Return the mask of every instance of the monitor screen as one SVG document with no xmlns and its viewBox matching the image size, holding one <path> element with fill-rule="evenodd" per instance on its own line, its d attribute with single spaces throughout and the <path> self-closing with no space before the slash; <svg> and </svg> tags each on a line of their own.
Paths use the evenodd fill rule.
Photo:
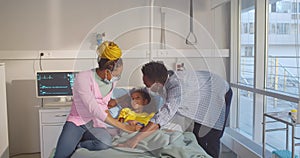
<svg viewBox="0 0 300 158">
<path fill-rule="evenodd" d="M 76 72 L 72 71 L 39 71 L 37 72 L 36 73 L 36 79 L 37 97 L 40 98 L 45 98 L 50 97 L 48 98 L 62 97 L 73 96 L 72 89 L 74 83 L 75 77 Z"/>
</svg>

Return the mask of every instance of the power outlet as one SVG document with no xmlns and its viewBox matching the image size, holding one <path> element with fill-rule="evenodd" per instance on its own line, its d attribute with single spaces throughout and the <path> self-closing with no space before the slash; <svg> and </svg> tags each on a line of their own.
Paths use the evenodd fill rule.
<svg viewBox="0 0 300 158">
<path fill-rule="evenodd" d="M 185 70 L 184 63 L 182 62 L 177 62 L 175 65 L 175 70 L 177 71 L 181 71 Z"/>
<path fill-rule="evenodd" d="M 44 52 L 44 57 L 51 57 L 52 55 L 52 53 L 50 52 Z"/>
<path fill-rule="evenodd" d="M 52 53 L 48 51 L 39 51 L 39 55 L 43 57 L 47 57 L 45 58 L 50 57 L 52 56 Z"/>
</svg>

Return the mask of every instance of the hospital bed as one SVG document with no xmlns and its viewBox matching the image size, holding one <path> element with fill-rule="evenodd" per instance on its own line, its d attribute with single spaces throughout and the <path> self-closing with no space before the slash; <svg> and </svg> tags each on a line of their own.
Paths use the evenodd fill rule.
<svg viewBox="0 0 300 158">
<path fill-rule="evenodd" d="M 191 132 L 168 131 L 164 130 L 158 130 L 152 134 L 145 139 L 140 142 L 134 149 L 129 148 L 113 147 L 109 149 L 105 150 L 95 151 L 90 151 L 84 148 L 80 148 L 75 151 L 71 158 L 116 158 L 114 157 L 131 158 L 135 157 L 142 158 L 150 158 L 163 157 L 168 158 L 172 157 L 177 158 L 211 158 L 202 148 L 197 142 L 195 135 Z M 129 134 L 125 132 L 121 132 L 121 133 L 113 138 L 113 146 L 124 142 L 129 139 L 133 137 L 137 132 Z M 128 94 L 130 88 L 119 87 L 115 89 L 113 94 L 113 98 L 117 98 L 124 95 Z M 150 107 L 148 112 L 158 109 L 160 104 L 162 104 L 161 98 L 157 97 L 152 97 L 152 105 L 158 105 L 155 107 Z M 117 107 L 110 110 L 113 117 L 117 117 L 120 107 Z"/>
<path fill-rule="evenodd" d="M 172 132 L 168 131 L 159 130 L 154 133 L 143 140 L 138 144 L 136 148 L 133 149 L 129 148 L 125 148 L 113 147 L 109 149 L 105 150 L 95 151 L 90 151 L 84 148 L 77 149 L 71 158 L 115 158 L 119 157 L 126 158 L 155 158 L 159 157 L 164 158 L 211 158 L 201 147 L 197 142 L 196 138 L 192 132 L 175 132 L 177 131 Z M 113 141 L 113 145 L 123 142 L 135 135 L 136 133 L 129 134 L 123 133 L 123 135 L 115 137 Z"/>
</svg>

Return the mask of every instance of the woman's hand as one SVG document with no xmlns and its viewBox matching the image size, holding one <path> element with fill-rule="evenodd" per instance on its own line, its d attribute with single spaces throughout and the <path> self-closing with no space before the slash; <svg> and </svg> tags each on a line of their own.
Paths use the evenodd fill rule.
<svg viewBox="0 0 300 158">
<path fill-rule="evenodd" d="M 107 106 L 109 107 L 107 108 L 112 108 L 116 106 L 117 104 L 117 103 L 116 99 L 110 99 L 110 101 L 109 101 Z"/>
</svg>

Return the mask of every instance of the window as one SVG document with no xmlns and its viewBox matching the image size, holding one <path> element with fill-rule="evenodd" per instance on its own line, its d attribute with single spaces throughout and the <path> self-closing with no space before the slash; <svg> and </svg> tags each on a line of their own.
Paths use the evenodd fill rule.
<svg viewBox="0 0 300 158">
<path fill-rule="evenodd" d="M 291 9 L 292 13 L 297 13 L 298 11 L 297 10 L 298 8 L 297 7 L 298 3 L 294 2 L 292 2 L 292 8 Z"/>
<path fill-rule="evenodd" d="M 241 20 L 240 27 L 243 28 L 244 24 L 249 24 L 249 34 L 243 34 L 243 31 L 241 32 L 240 49 L 241 54 L 239 59 L 241 64 L 239 75 L 240 76 L 239 83 L 249 86 L 253 86 L 254 68 L 254 50 L 253 52 L 254 44 L 254 37 L 253 35 L 255 31 L 254 26 L 255 22 L 254 20 L 255 14 L 255 10 L 246 8 L 245 10 L 241 10 Z M 249 3 L 253 0 L 243 0 L 241 1 L 242 5 L 250 4 Z M 254 5 L 250 7 L 254 8 Z"/>
<path fill-rule="evenodd" d="M 253 57 L 253 47 L 251 46 L 247 47 L 245 47 L 245 56 L 252 57 Z"/>
<path fill-rule="evenodd" d="M 243 29 L 242 33 L 245 34 L 249 32 L 248 29 L 248 23 L 243 23 L 242 26 L 242 31 Z"/>
<path fill-rule="evenodd" d="M 277 34 L 289 34 L 289 24 L 287 23 L 277 23 Z"/>
<path fill-rule="evenodd" d="M 253 104 L 253 93 L 249 91 L 243 90 L 239 90 L 239 103 L 238 120 L 239 120 L 238 123 L 239 130 L 251 136 L 253 135 L 253 119 L 249 119 L 249 118 L 253 118 L 253 111 L 254 113 Z"/>
<path fill-rule="evenodd" d="M 256 0 L 255 3 L 251 0 L 233 0 L 234 4 L 238 6 L 239 10 L 239 14 L 233 22 L 236 26 L 231 28 L 236 30 L 237 26 L 240 34 L 232 37 L 233 46 L 232 44 L 231 71 L 231 82 L 232 86 L 236 91 L 236 105 L 234 105 L 236 114 L 232 115 L 234 123 L 231 124 L 237 132 L 259 145 L 262 143 L 262 127 L 261 123 L 263 114 L 267 112 L 273 112 L 290 111 L 291 109 L 298 108 L 298 104 L 300 96 L 300 65 L 300 28 L 299 21 L 300 0 L 269 0 L 266 7 L 265 1 Z M 267 132 L 267 143 L 270 148 L 279 149 L 283 149 L 286 147 L 285 140 L 285 131 Z M 267 128 L 278 127 L 281 125 L 277 123 L 267 124 Z M 300 148 L 295 148 L 298 156 L 300 153 Z M 250 33 L 245 33 L 245 24 L 247 24 L 247 30 Z M 300 136 L 300 129 L 295 135 Z"/>
<path fill-rule="evenodd" d="M 291 16 L 278 16 L 278 18 L 269 18 L 268 24 L 271 25 L 277 22 L 277 35 L 269 36 L 269 39 L 267 45 L 269 51 L 267 53 L 268 58 L 266 82 L 266 88 L 275 92 L 287 95 L 295 96 L 299 96 L 299 82 L 298 71 L 299 67 L 297 65 L 299 58 L 297 58 L 297 54 L 299 51 L 297 47 L 298 33 L 299 24 L 291 19 Z M 294 5 L 287 5 L 287 1 L 276 1 L 277 7 L 284 7 L 288 10 L 287 6 L 294 7 L 295 3 L 293 3 Z M 274 17 L 276 13 L 269 12 L 269 17 Z M 286 34 L 288 38 L 282 38 L 281 34 Z M 288 23 L 281 23 L 281 21 L 291 21 Z M 271 32 L 271 30 L 268 31 Z"/>
<path fill-rule="evenodd" d="M 249 32 L 250 34 L 254 34 L 255 30 L 254 29 L 254 23 L 250 23 L 249 26 Z M 254 15 L 254 12 L 253 13 Z"/>
<path fill-rule="evenodd" d="M 298 26 L 299 28 L 298 24 L 291 24 L 290 34 L 295 35 L 298 33 Z"/>
<path fill-rule="evenodd" d="M 241 0 L 241 5 L 246 6 L 249 4 L 253 4 L 244 9 L 240 11 L 241 16 L 240 17 L 240 27 L 242 28 L 245 23 L 249 24 L 249 34 L 243 34 L 242 29 L 240 35 L 240 47 L 239 64 L 240 62 L 238 77 L 239 75 L 238 83 L 245 86 L 250 87 L 254 87 L 254 55 L 255 53 L 253 48 L 255 47 L 254 43 L 255 25 L 255 6 L 252 2 L 252 0 Z M 237 125 L 239 130 L 252 138 L 253 132 L 253 119 L 254 115 L 253 114 L 254 110 L 253 93 L 245 90 L 238 90 L 238 104 L 239 104 L 237 117 L 238 121 Z"/>
<path fill-rule="evenodd" d="M 276 12 L 276 3 L 272 3 L 271 6 L 271 12 Z"/>
<path fill-rule="evenodd" d="M 279 13 L 291 13 L 292 7 L 292 0 L 290 1 L 278 0 L 276 3 L 276 12 Z"/>
<path fill-rule="evenodd" d="M 266 97 L 266 112 L 278 112 L 290 110 L 298 106 L 296 105 L 298 104 L 291 102 L 272 97 Z M 285 131 L 275 131 L 277 132 L 272 132 L 266 133 L 266 143 L 271 147 L 277 149 L 285 149 L 286 146 L 285 141 Z M 267 129 L 281 128 L 285 128 L 287 126 L 286 125 L 279 122 L 273 122 L 275 123 L 270 123 L 266 124 Z M 299 148 L 295 148 L 296 154 L 299 155 Z M 275 121 L 273 120 L 269 118 L 265 121 Z M 289 131 L 289 135 L 291 135 L 291 128 Z"/>
<path fill-rule="evenodd" d="M 275 34 L 276 32 L 276 24 L 272 23 L 273 24 L 269 24 L 269 34 Z"/>
</svg>

